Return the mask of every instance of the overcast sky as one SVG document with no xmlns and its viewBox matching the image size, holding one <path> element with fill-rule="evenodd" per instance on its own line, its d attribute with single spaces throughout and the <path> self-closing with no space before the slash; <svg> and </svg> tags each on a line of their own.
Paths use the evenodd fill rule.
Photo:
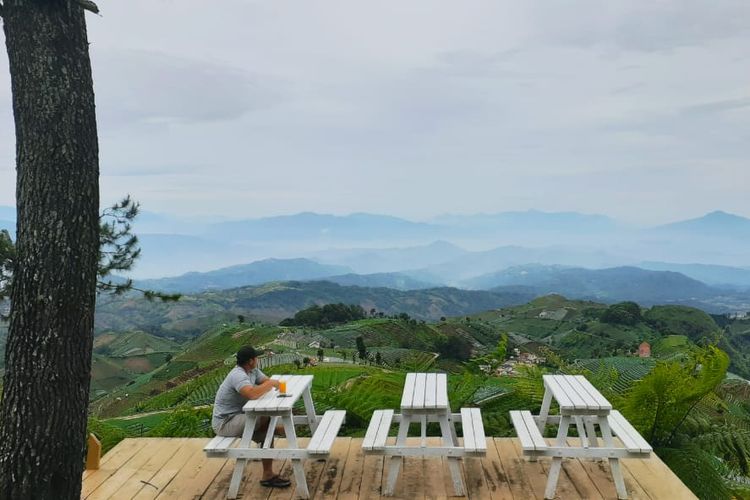
<svg viewBox="0 0 750 500">
<path fill-rule="evenodd" d="M 439 214 L 535 209 L 602 213 L 633 222 L 665 222 L 721 209 L 750 217 L 748 158 L 750 154 L 750 4 L 747 0 L 679 1 L 594 0 L 340 1 L 235 0 L 99 0 L 102 17 L 88 15 L 100 135 L 102 202 L 130 193 L 149 211 L 252 217 L 308 211 L 342 214 L 363 211 L 423 219 Z M 13 205 L 15 177 L 11 96 L 5 51 L 0 59 L 0 205 Z"/>
</svg>

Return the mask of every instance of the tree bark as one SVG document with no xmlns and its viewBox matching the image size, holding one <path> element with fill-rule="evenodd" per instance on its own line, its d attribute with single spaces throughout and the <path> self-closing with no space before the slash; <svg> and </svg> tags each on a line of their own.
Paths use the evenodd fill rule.
<svg viewBox="0 0 750 500">
<path fill-rule="evenodd" d="M 87 418 L 99 239 L 98 146 L 92 80 L 84 13 L 78 2 L 63 0 L 5 0 L 2 14 L 10 67 L 17 148 L 17 256 L 12 287 L 9 331 L 5 357 L 6 368 L 0 414 L 0 498 L 80 498 Z"/>
</svg>

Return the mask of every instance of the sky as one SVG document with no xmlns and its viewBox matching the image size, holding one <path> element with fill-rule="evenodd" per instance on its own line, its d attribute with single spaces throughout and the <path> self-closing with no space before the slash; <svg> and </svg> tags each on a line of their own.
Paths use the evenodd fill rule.
<svg viewBox="0 0 750 500">
<path fill-rule="evenodd" d="M 750 217 L 747 164 L 750 146 L 750 3 L 745 0 L 523 0 L 296 1 L 282 0 L 131 0 L 120 2 L 99 0 L 101 16 L 87 15 L 99 123 L 102 201 L 109 204 L 129 192 L 148 211 L 247 218 L 310 211 L 338 214 L 372 212 L 425 220 L 435 215 L 533 209 L 606 214 L 629 222 L 658 223 L 698 216 L 719 209 Z M 2 50 L 0 68 L 0 205 L 14 205 L 15 167 L 12 112 L 7 57 Z"/>
</svg>

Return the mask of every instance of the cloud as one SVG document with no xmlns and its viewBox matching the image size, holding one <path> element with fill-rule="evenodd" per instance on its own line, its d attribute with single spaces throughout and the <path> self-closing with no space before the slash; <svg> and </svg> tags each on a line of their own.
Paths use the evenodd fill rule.
<svg viewBox="0 0 750 500">
<path fill-rule="evenodd" d="M 614 0 L 603 2 L 596 0 L 580 0 L 574 3 L 564 0 L 529 2 L 532 17 L 537 28 L 537 38 L 553 44 L 567 44 L 579 46 L 599 46 L 631 51 L 669 51 L 682 47 L 699 46 L 708 42 L 749 34 L 750 3 L 745 0 L 715 0 L 710 2 L 691 0 L 672 0 L 650 1 Z"/>
<path fill-rule="evenodd" d="M 138 50 L 112 50 L 96 55 L 93 65 L 99 115 L 106 125 L 181 123 L 217 122 L 237 119 L 250 112 L 272 106 L 279 101 L 279 92 L 260 77 L 231 66 L 174 56 L 163 53 Z"/>
</svg>

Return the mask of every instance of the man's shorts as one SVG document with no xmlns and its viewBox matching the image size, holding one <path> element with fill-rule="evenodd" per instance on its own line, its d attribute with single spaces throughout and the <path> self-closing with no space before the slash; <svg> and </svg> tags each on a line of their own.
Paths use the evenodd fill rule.
<svg viewBox="0 0 750 500">
<path fill-rule="evenodd" d="M 228 437 L 241 437 L 243 433 L 247 417 L 243 414 L 237 414 L 224 420 L 218 428 L 213 428 L 216 435 Z M 257 418 L 252 440 L 257 443 L 263 443 L 265 439 L 266 434 L 270 421 L 270 417 L 266 416 L 262 416 Z"/>
</svg>

